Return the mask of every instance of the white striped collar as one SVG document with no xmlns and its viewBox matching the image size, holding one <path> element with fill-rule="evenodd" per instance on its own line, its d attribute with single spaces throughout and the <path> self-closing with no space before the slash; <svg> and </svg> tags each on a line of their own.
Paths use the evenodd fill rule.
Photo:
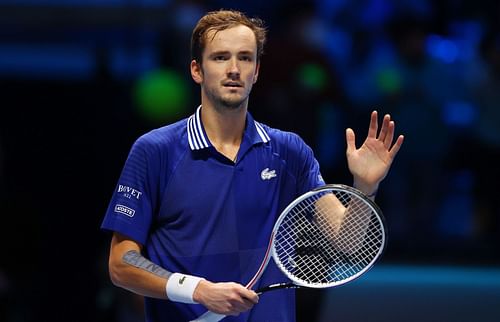
<svg viewBox="0 0 500 322">
<path fill-rule="evenodd" d="M 199 150 L 205 148 L 211 147 L 210 141 L 206 137 L 202 126 L 200 113 L 201 109 L 201 104 L 197 109 L 195 113 L 188 118 L 187 123 L 188 140 L 191 150 Z"/>
<path fill-rule="evenodd" d="M 187 119 L 187 133 L 189 146 L 191 150 L 199 150 L 211 147 L 212 145 L 209 140 L 205 133 L 201 119 L 201 105 L 197 108 L 196 112 Z M 255 143 L 259 143 L 261 142 L 266 143 L 270 141 L 270 137 L 262 125 L 254 120 L 248 112 L 247 114 L 247 124 L 253 123 L 255 126 L 251 128 L 247 126 L 250 137 L 254 137 L 253 142 Z"/>
<path fill-rule="evenodd" d="M 263 143 L 266 143 L 270 141 L 271 140 L 268 134 L 261 124 L 254 120 L 253 120 L 255 127 L 260 138 Z"/>
</svg>

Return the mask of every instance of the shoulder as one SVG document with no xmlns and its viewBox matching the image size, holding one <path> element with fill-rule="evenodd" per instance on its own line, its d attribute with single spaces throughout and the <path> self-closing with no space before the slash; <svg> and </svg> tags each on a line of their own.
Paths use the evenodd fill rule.
<svg viewBox="0 0 500 322">
<path fill-rule="evenodd" d="M 294 151 L 299 152 L 309 148 L 303 139 L 297 134 L 293 132 L 280 130 L 269 126 L 262 123 L 259 123 L 266 132 L 270 138 L 269 144 L 275 149 L 279 151 L 285 151 L 292 152 Z"/>
<path fill-rule="evenodd" d="M 313 151 L 299 135 L 293 132 L 285 131 L 269 127 L 261 124 L 261 125 L 271 139 L 265 144 L 271 149 L 273 154 L 281 159 L 286 164 L 289 171 L 297 177 L 301 177 L 303 172 L 312 169 L 317 168 L 318 165 Z"/>
<path fill-rule="evenodd" d="M 160 148 L 163 150 L 163 148 L 172 146 L 174 143 L 183 142 L 182 138 L 186 135 L 186 129 L 187 119 L 183 119 L 177 122 L 158 128 L 154 129 L 140 136 L 134 143 L 134 147 L 142 149 L 149 151 L 154 150 Z"/>
<path fill-rule="evenodd" d="M 183 154 L 187 148 L 186 128 L 187 118 L 179 121 L 150 131 L 142 135 L 135 141 L 130 150 L 128 158 L 132 163 L 139 164 L 148 164 L 149 166 L 160 165 L 164 165 L 168 162 Z"/>
</svg>

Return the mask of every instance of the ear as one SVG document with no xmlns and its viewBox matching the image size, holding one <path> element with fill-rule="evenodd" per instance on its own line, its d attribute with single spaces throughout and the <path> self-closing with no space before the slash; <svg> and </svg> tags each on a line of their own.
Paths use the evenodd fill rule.
<svg viewBox="0 0 500 322">
<path fill-rule="evenodd" d="M 256 66 L 256 68 L 253 79 L 253 84 L 255 84 L 257 82 L 260 68 L 260 62 L 258 62 Z"/>
<path fill-rule="evenodd" d="M 196 60 L 192 60 L 190 64 L 191 75 L 193 79 L 197 84 L 201 84 L 203 80 L 203 73 L 201 65 Z"/>
</svg>

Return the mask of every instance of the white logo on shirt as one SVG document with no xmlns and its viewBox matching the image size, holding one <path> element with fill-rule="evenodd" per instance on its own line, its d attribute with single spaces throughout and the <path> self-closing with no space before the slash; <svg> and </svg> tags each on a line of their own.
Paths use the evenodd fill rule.
<svg viewBox="0 0 500 322">
<path fill-rule="evenodd" d="M 117 190 L 118 193 L 122 193 L 126 198 L 130 199 L 133 197 L 139 200 L 142 194 L 142 192 L 128 186 L 123 185 L 119 184 Z"/>
<path fill-rule="evenodd" d="M 116 204 L 114 210 L 115 212 L 123 214 L 129 217 L 133 217 L 135 214 L 135 210 L 126 206 L 120 204 Z"/>
<path fill-rule="evenodd" d="M 264 168 L 266 169 L 262 170 L 261 175 L 262 180 L 269 180 L 277 176 L 276 172 L 275 170 L 271 170 L 268 168 Z"/>
</svg>

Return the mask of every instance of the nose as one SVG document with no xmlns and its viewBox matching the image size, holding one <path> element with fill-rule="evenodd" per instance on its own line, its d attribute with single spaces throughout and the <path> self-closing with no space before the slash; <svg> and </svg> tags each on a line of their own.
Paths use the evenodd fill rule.
<svg viewBox="0 0 500 322">
<path fill-rule="evenodd" d="M 231 59 L 229 60 L 228 73 L 228 77 L 232 78 L 230 79 L 239 78 L 240 74 L 240 70 L 239 65 L 237 59 Z"/>
</svg>

